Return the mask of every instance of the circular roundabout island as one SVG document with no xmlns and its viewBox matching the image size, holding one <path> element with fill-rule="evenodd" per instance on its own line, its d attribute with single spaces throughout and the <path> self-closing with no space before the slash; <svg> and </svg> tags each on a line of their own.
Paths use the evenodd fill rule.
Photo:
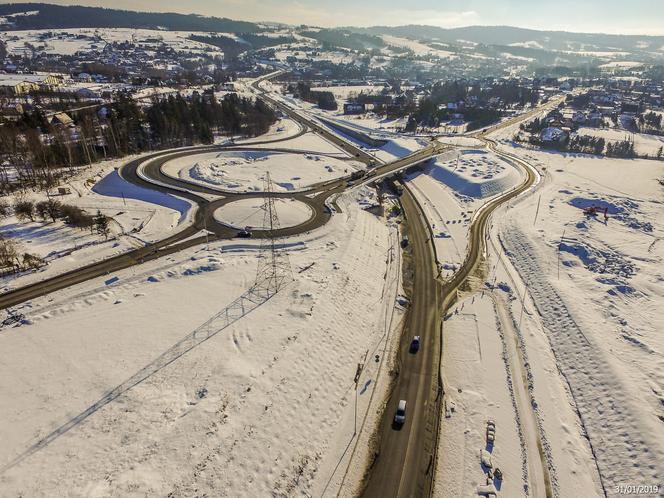
<svg viewBox="0 0 664 498">
<path fill-rule="evenodd" d="M 213 216 L 216 221 L 226 226 L 240 230 L 247 229 L 255 229 L 260 230 L 268 228 L 264 226 L 265 213 L 264 206 L 266 200 L 262 197 L 252 197 L 227 203 L 216 210 Z M 274 198 L 274 205 L 281 228 L 293 227 L 304 223 L 314 216 L 313 210 L 306 203 L 290 198 Z"/>
</svg>

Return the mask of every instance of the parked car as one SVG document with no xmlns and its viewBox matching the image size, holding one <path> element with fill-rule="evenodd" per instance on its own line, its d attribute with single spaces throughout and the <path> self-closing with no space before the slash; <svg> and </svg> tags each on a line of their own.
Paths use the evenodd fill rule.
<svg viewBox="0 0 664 498">
<path fill-rule="evenodd" d="M 410 347 L 410 351 L 411 353 L 415 353 L 419 350 L 421 342 L 420 340 L 420 336 L 414 336 L 412 341 L 411 342 Z"/>
</svg>

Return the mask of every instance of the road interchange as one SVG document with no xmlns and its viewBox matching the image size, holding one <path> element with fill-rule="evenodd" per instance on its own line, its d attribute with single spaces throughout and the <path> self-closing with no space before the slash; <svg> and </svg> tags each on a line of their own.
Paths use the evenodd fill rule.
<svg viewBox="0 0 664 498">
<path fill-rule="evenodd" d="M 495 152 L 507 158 L 525 172 L 524 181 L 515 188 L 491 200 L 478 211 L 470 227 L 470 237 L 465 261 L 451 279 L 441 283 L 429 235 L 428 226 L 414 196 L 406 189 L 401 199 L 408 225 L 415 268 L 411 303 L 402 333 L 398 360 L 399 374 L 381 422 L 378 456 L 369 472 L 363 492 L 365 496 L 426 496 L 431 494 L 437 454 L 438 432 L 443 391 L 440 374 L 443 317 L 453 303 L 458 289 L 477 268 L 485 252 L 485 236 L 490 216 L 499 206 L 529 189 L 538 179 L 536 171 L 522 160 L 498 151 L 494 142 L 485 137 L 489 132 L 506 125 L 502 123 L 496 127 L 473 134 Z M 158 242 L 1 295 L 0 310 L 70 286 L 203 243 L 207 236 L 198 235 L 203 228 L 212 232 L 211 239 L 229 239 L 236 236 L 236 230 L 218 223 L 213 216 L 215 209 L 241 198 L 264 197 L 265 192 L 234 193 L 173 178 L 163 173 L 164 163 L 177 157 L 230 150 L 252 150 L 252 146 L 280 142 L 284 138 L 245 145 L 221 145 L 192 147 L 179 151 L 160 152 L 128 162 L 119 169 L 118 174 L 127 181 L 139 186 L 186 198 L 196 206 L 193 224 Z M 292 109 L 261 90 L 259 80 L 253 86 L 258 96 L 302 125 L 299 135 L 310 129 L 371 168 L 372 176 L 367 179 L 352 181 L 347 177 L 317 185 L 297 193 L 271 193 L 273 197 L 293 198 L 305 203 L 312 209 L 313 214 L 310 219 L 299 225 L 282 229 L 274 235 L 290 236 L 310 231 L 325 224 L 332 214 L 328 206 L 329 199 L 358 184 L 388 176 L 421 163 L 450 149 L 437 141 L 405 157 L 377 166 L 375 158 L 360 147 L 329 130 L 315 120 Z M 399 399 L 408 399 L 409 421 L 401 431 L 393 431 L 391 424 L 394 408 Z M 412 335 L 421 335 L 424 355 L 412 356 L 407 350 Z M 526 119 L 536 110 L 516 120 L 510 120 L 510 124 Z M 256 230 L 255 237 L 267 236 L 265 232 Z M 218 196 L 210 201 L 209 196 Z"/>
<path fill-rule="evenodd" d="M 219 152 L 231 150 L 253 150 L 254 146 L 272 144 L 295 138 L 291 136 L 272 140 L 256 141 L 247 146 L 233 144 L 211 145 L 188 147 L 175 151 L 161 151 L 130 161 L 119 168 L 118 173 L 123 179 L 138 186 L 184 198 L 192 202 L 196 206 L 192 224 L 170 236 L 140 248 L 54 276 L 32 284 L 8 291 L 0 295 L 0 309 L 6 309 L 65 288 L 188 248 L 201 244 L 207 240 L 232 239 L 237 235 L 237 231 L 218 222 L 214 217 L 214 211 L 225 204 L 244 198 L 260 198 L 265 196 L 263 192 L 240 193 L 226 191 L 170 177 L 162 172 L 163 163 L 171 159 L 210 152 Z M 362 182 L 362 179 L 353 181 L 349 176 L 334 181 L 321 183 L 295 193 L 285 192 L 271 193 L 275 197 L 297 199 L 312 208 L 313 216 L 303 223 L 275 231 L 276 236 L 290 236 L 308 232 L 325 224 L 332 214 L 326 203 L 329 199 Z M 427 160 L 441 149 L 431 147 L 373 169 L 371 181 Z M 363 150 L 337 136 L 333 142 L 355 158 L 368 164 L 373 164 L 374 158 Z M 335 136 L 311 120 L 298 120 L 302 127 L 296 136 L 306 133 L 308 127 L 313 127 L 322 136 L 327 139 Z M 253 230 L 253 237 L 260 238 L 267 236 L 267 231 Z M 203 230 L 208 230 L 212 235 L 197 235 Z M 207 199 L 209 195 L 219 196 L 214 200 Z M 261 147 L 261 151 L 272 150 Z"/>
</svg>

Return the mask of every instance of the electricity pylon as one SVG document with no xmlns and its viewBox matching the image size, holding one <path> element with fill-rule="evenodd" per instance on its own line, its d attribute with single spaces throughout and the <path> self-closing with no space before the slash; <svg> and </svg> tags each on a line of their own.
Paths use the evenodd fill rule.
<svg viewBox="0 0 664 498">
<path fill-rule="evenodd" d="M 280 225 L 273 195 L 273 186 L 269 172 L 265 175 L 264 186 L 264 192 L 265 196 L 262 208 L 264 212 L 263 226 L 264 234 L 261 240 L 255 284 L 256 292 L 265 297 L 270 297 L 275 294 L 286 284 L 292 280 L 292 271 L 287 253 L 284 248 L 284 238 L 276 235 Z"/>
<path fill-rule="evenodd" d="M 265 200 L 262 207 L 264 211 L 264 219 L 257 272 L 255 283 L 239 297 L 126 380 L 108 392 L 100 399 L 59 427 L 37 441 L 11 461 L 0 467 L 1 474 L 40 450 L 82 422 L 100 409 L 176 360 L 202 343 L 210 339 L 266 302 L 287 284 L 293 280 L 292 271 L 287 253 L 284 248 L 283 238 L 275 235 L 280 226 L 275 207 L 271 180 L 268 172 L 265 181 Z"/>
</svg>

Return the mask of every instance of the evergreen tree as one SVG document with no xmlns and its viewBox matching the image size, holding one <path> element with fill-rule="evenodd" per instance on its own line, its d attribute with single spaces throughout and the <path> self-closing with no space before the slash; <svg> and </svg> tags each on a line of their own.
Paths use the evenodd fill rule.
<svg viewBox="0 0 664 498">
<path fill-rule="evenodd" d="M 98 210 L 96 215 L 94 218 L 94 223 L 98 234 L 103 235 L 106 240 L 110 232 L 109 222 L 107 217 Z"/>
</svg>

